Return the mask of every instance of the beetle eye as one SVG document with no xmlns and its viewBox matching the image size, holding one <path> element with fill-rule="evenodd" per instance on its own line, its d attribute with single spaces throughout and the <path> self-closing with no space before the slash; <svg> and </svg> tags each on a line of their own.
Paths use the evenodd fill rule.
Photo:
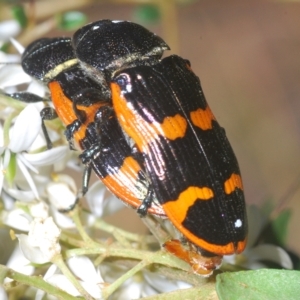
<svg viewBox="0 0 300 300">
<path fill-rule="evenodd" d="M 128 74 L 123 74 L 125 73 L 121 74 L 116 78 L 116 81 L 118 85 L 119 85 L 122 91 L 130 93 L 132 91 L 132 87 L 131 80 Z"/>
<path fill-rule="evenodd" d="M 119 86 L 122 87 L 126 85 L 128 81 L 130 81 L 129 77 L 127 77 L 129 76 L 125 74 L 121 74 L 117 77 L 116 81 Z"/>
</svg>

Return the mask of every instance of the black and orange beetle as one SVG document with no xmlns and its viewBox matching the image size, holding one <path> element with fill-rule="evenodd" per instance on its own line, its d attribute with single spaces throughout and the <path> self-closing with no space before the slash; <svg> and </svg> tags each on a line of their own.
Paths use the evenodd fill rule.
<svg viewBox="0 0 300 300">
<path fill-rule="evenodd" d="M 187 248 L 177 241 L 168 241 L 164 246 L 170 252 L 190 263 L 194 271 L 200 274 L 209 275 L 213 269 L 220 265 L 222 256 L 242 252 L 245 248 L 247 236 L 247 222 L 243 188 L 238 163 L 224 131 L 217 122 L 206 101 L 198 77 L 192 72 L 190 62 L 174 54 L 161 60 L 163 52 L 169 48 L 162 39 L 141 26 L 130 22 L 102 20 L 87 25 L 77 31 L 70 43 L 70 39 L 42 40 L 34 43 L 26 49 L 22 59 L 23 68 L 29 74 L 47 83 L 55 109 L 57 114 L 67 126 L 67 136 L 70 143 L 77 142 L 83 152 L 81 157 L 88 170 L 90 165 L 110 190 L 125 202 L 138 209 L 140 215 L 150 214 L 166 216 L 183 236 L 186 241 Z M 55 114 L 43 114 L 44 120 Z M 84 184 L 84 192 L 88 185 Z"/>
<path fill-rule="evenodd" d="M 139 25 L 129 22 L 103 20 L 84 26 L 75 33 L 72 41 L 76 55 L 82 67 L 88 75 L 102 83 L 112 101 L 112 107 L 123 130 L 135 143 L 139 152 L 143 154 L 145 170 L 150 179 L 152 187 L 167 216 L 178 230 L 191 242 L 207 252 L 223 255 L 243 252 L 246 244 L 247 220 L 242 182 L 238 163 L 224 130 L 217 122 L 206 101 L 198 77 L 193 73 L 189 62 L 175 55 L 161 59 L 162 53 L 169 48 L 162 40 Z M 145 206 L 139 212 L 144 213 Z"/>
</svg>

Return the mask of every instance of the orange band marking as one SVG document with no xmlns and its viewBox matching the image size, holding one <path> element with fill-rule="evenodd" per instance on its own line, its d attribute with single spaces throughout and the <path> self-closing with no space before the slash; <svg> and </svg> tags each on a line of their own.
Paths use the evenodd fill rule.
<svg viewBox="0 0 300 300">
<path fill-rule="evenodd" d="M 148 144 L 155 140 L 160 135 L 168 139 L 173 140 L 184 137 L 187 127 L 187 121 L 179 113 L 172 117 L 166 117 L 162 123 L 156 122 L 149 123 L 140 116 L 135 113 L 133 109 L 129 106 L 126 100 L 122 95 L 119 87 L 116 83 L 112 83 L 111 85 L 113 104 L 113 106 L 121 126 L 125 131 L 135 142 L 140 151 L 147 152 L 148 148 Z"/>
<path fill-rule="evenodd" d="M 189 187 L 184 191 L 180 194 L 179 198 L 175 201 L 169 201 L 162 205 L 168 217 L 173 224 L 186 238 L 199 247 L 205 250 L 218 255 L 228 255 L 236 253 L 241 253 L 244 249 L 246 245 L 246 240 L 240 241 L 235 246 L 235 243 L 231 242 L 225 245 L 212 244 L 197 236 L 192 233 L 182 225 L 187 213 L 188 208 L 194 204 L 198 200 L 210 200 L 214 195 L 212 190 L 206 187 L 202 188 L 196 187 Z M 199 220 L 199 222 L 205 222 L 205 220 Z"/>
<path fill-rule="evenodd" d="M 241 175 L 235 174 L 233 173 L 229 179 L 225 181 L 224 185 L 224 189 L 226 194 L 230 194 L 237 188 L 243 190 L 243 186 L 241 177 L 239 176 Z"/>
<path fill-rule="evenodd" d="M 123 198 L 132 197 L 132 191 L 135 191 L 135 186 L 137 179 L 138 173 L 141 169 L 139 164 L 132 157 L 128 157 L 124 160 L 123 164 L 117 172 L 109 175 L 103 178 L 103 183 L 118 197 Z M 120 190 L 120 186 L 122 186 L 122 190 Z M 139 205 L 141 204 L 139 200 Z"/>
<path fill-rule="evenodd" d="M 66 97 L 59 83 L 55 81 L 49 83 L 49 88 L 51 92 L 51 98 L 54 106 L 59 118 L 65 124 L 63 125 L 68 125 L 75 121 L 77 118 L 75 114 L 73 109 L 72 102 L 68 97 Z M 81 140 L 85 137 L 86 130 L 89 123 L 94 121 L 94 117 L 98 109 L 102 106 L 107 104 L 102 102 L 91 105 L 89 107 L 77 105 L 77 109 L 85 111 L 86 115 L 86 120 L 79 129 L 79 130 L 74 133 L 74 138 L 77 142 Z"/>
<path fill-rule="evenodd" d="M 175 218 L 177 223 L 182 223 L 186 217 L 186 213 L 189 207 L 191 207 L 196 201 L 201 200 L 207 200 L 212 199 L 214 195 L 213 191 L 209 188 L 205 187 L 201 188 L 194 186 L 190 186 L 192 187 L 188 187 L 185 191 L 181 192 L 178 198 L 174 201 L 170 201 L 166 202 L 163 206 L 166 212 L 171 212 L 171 213 L 174 217 Z"/>
<path fill-rule="evenodd" d="M 196 110 L 191 112 L 190 115 L 191 120 L 193 124 L 203 130 L 207 130 L 212 129 L 212 121 L 215 120 L 216 120 L 209 106 L 207 106 L 205 110 L 199 108 Z"/>
<path fill-rule="evenodd" d="M 108 189 L 115 195 L 123 201 L 133 207 L 138 208 L 142 203 L 143 199 L 139 199 L 138 196 L 142 196 L 136 185 L 137 183 L 138 172 L 141 171 L 141 168 L 137 161 L 132 157 L 126 157 L 120 169 L 115 173 L 109 175 L 102 179 L 103 182 Z M 162 207 L 156 205 L 156 206 L 149 208 L 148 212 L 156 215 L 165 216 L 165 213 Z M 145 187 L 146 189 L 149 187 Z"/>
</svg>

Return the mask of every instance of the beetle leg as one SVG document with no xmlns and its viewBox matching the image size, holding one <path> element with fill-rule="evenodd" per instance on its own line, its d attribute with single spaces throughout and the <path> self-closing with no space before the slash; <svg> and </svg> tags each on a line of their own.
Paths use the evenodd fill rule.
<svg viewBox="0 0 300 300">
<path fill-rule="evenodd" d="M 48 98 L 43 98 L 35 94 L 28 92 L 18 92 L 14 93 L 9 93 L 11 94 L 5 93 L 5 95 L 22 102 L 27 103 L 31 103 L 44 102 L 48 102 L 51 100 Z"/>
<path fill-rule="evenodd" d="M 93 158 L 98 151 L 99 153 L 100 146 L 99 142 L 98 144 L 94 144 L 93 146 L 88 149 L 84 150 L 79 156 L 80 160 L 81 158 L 82 163 L 86 165 L 90 165 L 90 163 Z"/>
<path fill-rule="evenodd" d="M 103 105 L 105 106 L 100 107 L 96 114 L 95 115 L 94 121 L 96 126 L 95 127 L 99 132 L 100 134 L 101 132 L 101 128 L 106 121 L 110 118 L 112 117 L 114 112 L 112 107 L 108 105 Z"/>
<path fill-rule="evenodd" d="M 47 148 L 50 149 L 52 148 L 52 143 L 49 137 L 49 135 L 46 127 L 44 121 L 47 120 L 52 120 L 58 117 L 56 112 L 54 108 L 48 107 L 46 107 L 41 110 L 40 114 L 42 122 L 42 128 L 44 136 L 46 140 Z"/>
<path fill-rule="evenodd" d="M 92 169 L 90 164 L 86 165 L 85 164 L 84 174 L 83 172 L 82 181 L 82 196 L 84 196 L 88 190 L 90 180 L 91 172 Z M 78 196 L 77 198 L 79 198 Z"/>
<path fill-rule="evenodd" d="M 66 129 L 64 133 L 69 144 L 71 150 L 75 150 L 75 149 L 72 144 L 72 139 L 75 132 L 79 130 L 79 129 L 82 124 L 78 119 L 76 119 L 70 124 L 66 126 Z"/>
<path fill-rule="evenodd" d="M 142 202 L 142 204 L 138 207 L 137 212 L 140 216 L 141 217 L 145 217 L 149 208 L 151 207 L 153 201 L 154 193 L 152 188 L 151 185 L 148 187 L 148 191 L 147 194 L 145 198 Z"/>
</svg>

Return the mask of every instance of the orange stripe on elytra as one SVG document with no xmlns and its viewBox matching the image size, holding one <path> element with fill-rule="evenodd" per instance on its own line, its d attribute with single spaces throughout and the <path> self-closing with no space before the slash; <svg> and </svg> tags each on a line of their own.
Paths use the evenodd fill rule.
<svg viewBox="0 0 300 300">
<path fill-rule="evenodd" d="M 135 113 L 133 109 L 129 106 L 126 100 L 122 95 L 119 87 L 116 83 L 112 83 L 111 86 L 112 96 L 113 102 L 113 106 L 121 126 L 125 131 L 135 142 L 140 151 L 147 152 L 148 144 L 155 140 L 160 135 L 168 139 L 173 140 L 184 137 L 185 133 L 187 129 L 187 123 L 186 119 L 179 114 L 171 117 L 165 117 L 162 123 L 156 122 L 149 123 L 142 118 L 142 117 Z"/>
<path fill-rule="evenodd" d="M 59 118 L 65 124 L 63 125 L 68 125 L 75 121 L 77 118 L 73 110 L 72 102 L 64 93 L 59 83 L 55 81 L 49 83 L 49 87 L 51 94 L 51 98 L 54 106 Z M 86 119 L 79 129 L 79 130 L 74 133 L 74 137 L 77 142 L 81 140 L 85 137 L 86 130 L 89 123 L 94 121 L 94 117 L 98 109 L 102 106 L 107 104 L 102 102 L 91 105 L 89 107 L 77 105 L 77 109 L 85 111 L 86 115 Z"/>
<path fill-rule="evenodd" d="M 118 171 L 103 178 L 103 183 L 111 189 L 116 196 L 121 198 L 126 197 L 130 197 L 131 191 L 134 191 L 138 175 L 138 173 L 141 169 L 140 165 L 133 158 L 129 156 L 124 161 L 122 165 Z M 120 190 L 120 186 L 122 186 L 123 190 Z M 141 203 L 139 201 L 138 207 Z"/>
<path fill-rule="evenodd" d="M 162 205 L 168 217 L 172 223 L 186 238 L 199 247 L 205 250 L 218 255 L 228 255 L 236 253 L 241 253 L 244 249 L 246 245 L 246 240 L 240 241 L 236 244 L 236 243 L 231 242 L 225 245 L 219 245 L 210 243 L 190 232 L 187 228 L 182 225 L 184 221 L 189 208 L 198 200 L 210 200 L 214 195 L 212 190 L 206 187 L 202 188 L 196 187 L 190 187 L 181 193 L 176 201 L 169 201 Z M 202 220 L 203 222 L 206 220 Z"/>
<path fill-rule="evenodd" d="M 208 105 L 205 110 L 198 108 L 197 110 L 190 112 L 190 117 L 193 124 L 203 130 L 207 130 L 212 129 L 212 121 L 216 119 Z"/>
<path fill-rule="evenodd" d="M 139 199 L 138 197 L 140 193 L 137 186 L 138 172 L 141 171 L 141 168 L 137 161 L 131 156 L 125 158 L 123 163 L 119 170 L 115 173 L 109 175 L 102 179 L 103 182 L 108 189 L 119 198 L 134 208 L 138 208 L 142 203 L 143 199 Z M 165 211 L 160 207 L 157 206 L 148 208 L 148 212 L 156 215 L 165 216 Z"/>
<path fill-rule="evenodd" d="M 225 181 L 224 185 L 224 189 L 226 194 L 230 194 L 237 188 L 243 190 L 243 186 L 241 177 L 239 176 L 241 175 L 235 174 L 233 173 L 228 180 Z"/>
<path fill-rule="evenodd" d="M 182 223 L 186 217 L 186 215 L 188 208 L 192 206 L 196 201 L 201 200 L 209 200 L 214 197 L 214 195 L 213 191 L 209 188 L 205 187 L 201 188 L 194 186 L 192 186 L 187 188 L 187 189 L 180 193 L 179 198 L 174 201 L 169 201 L 163 204 L 163 208 L 165 209 L 166 213 L 171 212 L 171 213 L 175 218 L 177 223 Z"/>
</svg>

